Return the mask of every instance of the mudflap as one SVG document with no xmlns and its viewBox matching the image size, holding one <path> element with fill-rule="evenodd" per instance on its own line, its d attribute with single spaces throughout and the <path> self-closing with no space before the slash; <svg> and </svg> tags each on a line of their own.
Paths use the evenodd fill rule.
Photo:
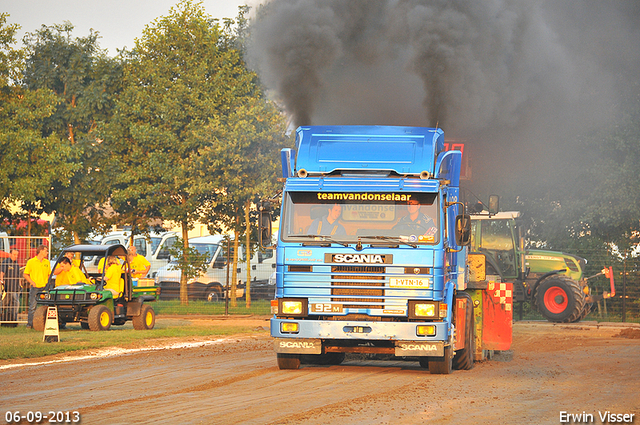
<svg viewBox="0 0 640 425">
<path fill-rule="evenodd" d="M 126 306 L 126 316 L 128 317 L 139 316 L 141 311 L 142 303 L 139 299 L 134 299 L 130 301 L 129 301 Z"/>
<path fill-rule="evenodd" d="M 495 282 L 487 282 L 486 289 L 468 289 L 467 291 L 472 297 L 474 308 L 474 318 L 476 334 L 476 349 L 474 360 L 481 361 L 491 357 L 494 350 L 503 351 L 509 350 L 512 342 L 513 304 L 513 283 Z"/>
</svg>

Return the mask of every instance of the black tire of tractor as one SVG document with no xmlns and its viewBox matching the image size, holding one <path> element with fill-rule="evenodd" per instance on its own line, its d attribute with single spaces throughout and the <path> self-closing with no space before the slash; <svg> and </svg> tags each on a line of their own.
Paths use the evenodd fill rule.
<svg viewBox="0 0 640 425">
<path fill-rule="evenodd" d="M 135 330 L 146 330 L 153 329 L 155 322 L 155 312 L 151 306 L 147 304 L 143 304 L 139 316 L 134 316 L 132 320 L 133 326 Z"/>
<path fill-rule="evenodd" d="M 585 306 L 585 297 L 578 283 L 573 280 L 568 276 L 556 274 L 548 277 L 541 282 L 536 288 L 534 296 L 538 310 L 548 321 L 559 323 L 565 323 L 574 322 L 579 320 Z"/>
<path fill-rule="evenodd" d="M 579 316 L 574 322 L 578 322 L 585 318 L 591 311 L 593 306 L 593 303 L 585 303 L 584 307 L 582 311 Z"/>
<path fill-rule="evenodd" d="M 474 319 L 473 308 L 473 302 L 469 294 L 463 292 L 459 292 L 457 297 L 468 299 L 465 320 L 465 348 L 456 351 L 453 361 L 453 368 L 457 370 L 469 370 L 474 367 L 475 345 Z"/>
<path fill-rule="evenodd" d="M 48 310 L 47 306 L 38 306 L 35 311 L 33 317 L 33 329 L 40 332 L 44 331 L 47 312 Z"/>
<path fill-rule="evenodd" d="M 289 354 L 277 353 L 277 361 L 279 369 L 283 370 L 286 369 L 299 369 L 301 362 L 300 355 L 294 354 Z"/>
<path fill-rule="evenodd" d="M 94 305 L 90 310 L 88 316 L 88 321 L 89 329 L 93 331 L 105 331 L 109 329 L 113 320 L 113 316 L 111 311 L 104 305 Z"/>
<path fill-rule="evenodd" d="M 89 330 L 90 329 L 89 326 L 88 322 L 80 322 L 81 328 L 85 330 Z"/>
</svg>

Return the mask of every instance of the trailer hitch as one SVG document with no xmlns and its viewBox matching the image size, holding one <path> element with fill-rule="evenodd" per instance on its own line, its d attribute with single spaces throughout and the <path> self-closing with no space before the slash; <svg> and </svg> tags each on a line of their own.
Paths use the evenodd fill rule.
<svg viewBox="0 0 640 425">
<path fill-rule="evenodd" d="M 588 303 L 593 303 L 605 299 L 611 298 L 615 296 L 615 287 L 612 266 L 603 268 L 599 273 L 584 279 L 585 282 L 590 279 L 603 275 L 610 279 L 610 286 L 611 292 L 603 291 L 603 293 L 599 295 L 589 295 L 584 299 Z"/>
</svg>

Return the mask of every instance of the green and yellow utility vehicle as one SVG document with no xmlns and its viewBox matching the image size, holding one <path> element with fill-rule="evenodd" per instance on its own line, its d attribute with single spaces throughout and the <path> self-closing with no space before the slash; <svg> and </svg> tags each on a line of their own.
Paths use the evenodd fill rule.
<svg viewBox="0 0 640 425">
<path fill-rule="evenodd" d="M 127 250 L 123 245 L 74 245 L 63 249 L 52 270 L 54 271 L 66 253 L 74 253 L 76 262 L 79 258 L 79 266 L 91 284 L 79 282 L 70 285 L 56 286 L 56 276 L 52 272 L 45 289 L 37 294 L 38 306 L 34 314 L 33 327 L 37 330 L 44 330 L 48 307 L 57 307 L 59 325 L 78 321 L 82 328 L 96 331 L 107 330 L 113 325 L 123 325 L 131 319 L 135 330 L 152 329 L 155 323 L 155 313 L 149 302 L 155 301 L 159 297 L 160 288 L 153 286 L 153 279 L 133 279 L 127 256 Z M 105 270 L 93 273 L 87 273 L 83 259 L 99 257 L 106 260 L 110 256 L 116 256 L 122 264 L 123 293 L 114 296 L 105 286 Z"/>
</svg>

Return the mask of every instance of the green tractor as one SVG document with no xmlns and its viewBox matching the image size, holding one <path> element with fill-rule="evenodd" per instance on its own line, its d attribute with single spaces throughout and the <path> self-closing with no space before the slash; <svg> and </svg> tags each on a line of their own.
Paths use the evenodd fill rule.
<svg viewBox="0 0 640 425">
<path fill-rule="evenodd" d="M 577 256 L 560 252 L 540 250 L 525 250 L 522 232 L 519 220 L 520 212 L 502 212 L 491 214 L 485 212 L 471 215 L 472 224 L 471 251 L 484 254 L 486 258 L 487 274 L 499 276 L 502 281 L 514 282 L 514 301 L 521 303 L 528 300 L 545 318 L 552 322 L 577 322 L 589 313 L 595 300 L 583 275 L 587 260 Z"/>
<path fill-rule="evenodd" d="M 56 268 L 67 253 L 73 253 L 80 259 L 79 267 L 91 283 L 80 282 L 56 286 L 56 276 L 52 272 L 45 289 L 37 294 L 38 305 L 34 314 L 33 325 L 34 329 L 44 331 L 48 307 L 57 307 L 59 324 L 63 327 L 69 322 L 79 322 L 82 328 L 96 331 L 107 330 L 113 325 L 123 325 L 131 319 L 135 330 L 153 329 L 155 322 L 155 311 L 148 302 L 155 301 L 159 294 L 159 288 L 154 286 L 137 286 L 138 280 L 132 278 L 125 246 L 117 245 L 74 245 L 63 249 L 52 271 Z M 98 273 L 87 273 L 84 262 L 88 258 L 104 258 L 106 262 L 111 255 L 119 258 L 122 264 L 123 291 L 117 295 L 105 288 L 105 270 Z"/>
</svg>

